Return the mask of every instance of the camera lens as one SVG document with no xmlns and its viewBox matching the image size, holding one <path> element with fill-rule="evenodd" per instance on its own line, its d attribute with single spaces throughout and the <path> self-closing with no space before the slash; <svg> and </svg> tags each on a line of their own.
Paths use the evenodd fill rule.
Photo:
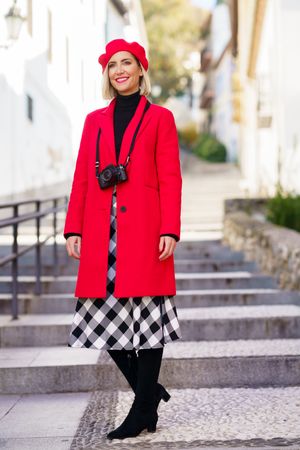
<svg viewBox="0 0 300 450">
<path fill-rule="evenodd" d="M 112 173 L 110 169 L 105 169 L 107 170 L 104 170 L 102 175 L 104 180 L 107 181 L 109 181 L 111 179 L 112 175 Z"/>
</svg>

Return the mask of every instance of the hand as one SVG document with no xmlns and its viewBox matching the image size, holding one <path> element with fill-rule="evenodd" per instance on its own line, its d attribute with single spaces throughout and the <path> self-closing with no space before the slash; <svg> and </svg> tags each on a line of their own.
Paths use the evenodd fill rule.
<svg viewBox="0 0 300 450">
<path fill-rule="evenodd" d="M 169 236 L 161 236 L 160 239 L 159 246 L 159 250 L 160 252 L 164 249 L 163 253 L 160 254 L 159 259 L 161 261 L 171 256 L 173 253 L 175 249 L 176 245 L 176 241 L 173 237 Z"/>
<path fill-rule="evenodd" d="M 67 251 L 69 256 L 73 257 L 75 259 L 80 259 L 81 240 L 81 236 L 70 236 L 66 241 L 66 245 Z M 76 251 L 76 247 L 77 245 L 77 249 Z"/>
</svg>

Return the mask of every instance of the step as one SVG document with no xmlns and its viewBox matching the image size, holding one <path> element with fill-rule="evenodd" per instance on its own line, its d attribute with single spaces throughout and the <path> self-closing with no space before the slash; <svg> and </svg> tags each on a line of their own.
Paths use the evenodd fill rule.
<svg viewBox="0 0 300 450">
<path fill-rule="evenodd" d="M 300 306 L 292 305 L 260 305 L 256 306 L 235 306 L 191 308 L 177 308 L 183 341 L 195 340 L 257 339 L 294 338 L 300 337 Z M 37 314 L 35 315 L 20 315 L 18 320 L 11 320 L 10 315 L 1 315 L 0 320 L 0 347 L 65 345 L 67 341 L 72 321 L 73 314 Z"/>
<path fill-rule="evenodd" d="M 193 258 L 195 259 L 175 259 L 175 272 L 187 272 L 191 273 L 198 272 L 202 273 L 205 272 L 226 272 L 241 271 L 258 272 L 257 266 L 252 262 L 240 260 L 232 261 L 225 261 L 199 259 Z M 58 273 L 62 275 L 77 275 L 78 261 L 72 261 L 71 259 L 65 262 L 60 262 L 58 266 Z M 36 268 L 35 262 L 31 262 L 26 264 L 20 260 L 19 265 L 19 273 L 22 275 L 29 275 L 34 276 Z M 53 275 L 54 271 L 53 263 L 42 260 L 42 264 L 41 269 L 42 275 Z M 1 268 L 1 275 L 11 275 L 11 268 L 9 264 Z"/>
<path fill-rule="evenodd" d="M 204 262 L 212 261 L 215 265 L 218 262 L 230 262 L 233 264 L 244 263 L 244 256 L 242 252 L 237 252 L 232 250 L 228 247 L 223 246 L 219 244 L 209 244 L 210 241 L 196 241 L 195 243 L 187 241 L 180 241 L 177 245 L 174 255 L 175 264 L 182 259 L 187 260 L 195 260 L 200 259 Z M 78 261 L 68 257 L 66 250 L 65 245 L 58 245 L 57 248 L 58 256 L 58 260 L 61 265 L 70 266 L 72 270 L 78 266 Z M 41 257 L 42 265 L 47 265 L 51 266 L 53 263 L 53 246 L 42 246 Z M 21 257 L 19 264 L 21 268 L 29 266 L 33 268 L 35 265 L 35 253 L 32 251 Z M 4 250 L 1 245 L 0 250 L 0 257 L 4 256 L 11 252 L 11 247 Z M 9 273 L 9 266 L 5 266 L 5 273 Z"/>
<path fill-rule="evenodd" d="M 82 418 L 93 394 L 90 392 L 78 392 L 74 393 L 35 394 L 23 395 L 4 395 L 0 396 L 1 411 L 0 434 L 0 448 L 8 450 L 67 450 L 71 448 L 73 439 L 76 434 Z M 105 399 L 105 393 L 101 392 L 102 395 Z"/>
<path fill-rule="evenodd" d="M 177 308 L 202 307 L 231 306 L 254 305 L 291 304 L 300 305 L 300 293 L 293 291 L 281 291 L 277 289 L 220 289 L 212 290 L 206 289 L 204 290 L 177 290 L 175 298 Z M 38 296 L 30 294 L 19 294 L 19 314 L 38 314 L 73 313 L 77 299 L 72 293 L 63 293 L 59 294 L 51 293 Z M 7 293 L 5 294 L 0 294 L 0 314 L 11 314 L 11 294 Z"/>
<path fill-rule="evenodd" d="M 265 305 L 283 305 L 292 304 L 300 306 L 300 293 L 293 291 L 283 291 L 276 289 L 219 289 L 211 290 L 207 289 L 201 290 L 184 290 L 178 291 L 175 297 L 176 307 L 179 308 L 211 307 L 228 306 L 242 306 Z"/>
<path fill-rule="evenodd" d="M 189 241 L 180 240 L 177 244 L 176 248 L 178 249 L 179 247 L 187 251 L 190 251 L 196 248 L 201 249 L 214 248 L 225 247 L 220 239 L 212 239 L 214 240 L 209 240 L 197 241 L 193 240 Z"/>
<path fill-rule="evenodd" d="M 246 261 L 241 260 L 227 261 L 193 259 L 175 259 L 175 268 L 176 272 L 187 272 L 191 273 L 200 272 L 200 273 L 207 272 L 224 272 L 243 271 L 247 271 L 251 272 L 258 271 L 256 264 L 254 262 Z"/>
<path fill-rule="evenodd" d="M 201 340 L 254 339 L 295 338 L 300 337 L 300 331 L 298 327 L 300 324 L 300 306 L 287 304 L 289 305 L 263 305 L 214 307 L 190 308 L 178 308 L 177 310 L 179 319 L 182 326 L 182 332 L 184 340 Z"/>
<path fill-rule="evenodd" d="M 207 289 L 250 288 L 277 288 L 277 282 L 273 277 L 257 274 L 253 274 L 250 272 L 223 272 L 221 273 L 176 273 L 176 285 L 178 290 L 197 289 Z M 75 288 L 77 275 L 61 275 L 57 277 L 51 276 L 41 276 L 42 290 L 43 293 L 56 293 L 75 292 Z M 21 275 L 19 278 L 18 288 L 21 293 L 25 292 L 34 293 L 35 289 L 35 277 L 31 276 Z M 0 293 L 11 293 L 12 280 L 11 276 L 0 276 Z"/>
<path fill-rule="evenodd" d="M 19 260 L 19 264 L 20 268 L 28 268 L 26 267 L 34 268 L 36 264 L 36 259 L 34 254 L 29 253 L 21 256 Z M 70 265 L 73 261 L 74 265 L 78 265 L 78 261 L 74 259 L 69 257 L 67 253 L 66 254 L 66 255 L 58 253 L 58 262 L 61 266 Z M 41 256 L 42 265 L 45 266 L 53 267 L 54 260 L 53 255 L 53 249 L 50 255 L 50 253 L 44 254 L 42 251 Z M 2 274 L 2 269 L 7 268 L 9 268 L 9 264 L 2 267 L 1 272 Z M 1 255 L 1 257 L 3 256 L 5 255 Z"/>
<path fill-rule="evenodd" d="M 186 259 L 196 259 L 217 260 L 222 261 L 226 260 L 235 261 L 244 261 L 244 254 L 241 252 L 233 251 L 228 248 L 224 247 L 214 247 L 205 249 L 198 248 L 196 247 L 192 249 L 187 250 L 184 248 L 182 249 L 178 246 L 175 251 L 174 256 L 175 260 Z"/>
<path fill-rule="evenodd" d="M 205 255 L 210 254 L 220 254 L 224 253 L 231 254 L 241 254 L 241 252 L 237 252 L 230 249 L 230 247 L 223 245 L 219 239 L 214 240 L 190 241 L 181 240 L 177 243 L 175 253 L 176 255 L 180 255 L 182 253 L 186 253 L 192 255 L 201 254 Z M 53 253 L 53 243 L 48 245 L 43 245 L 41 252 L 43 257 L 52 259 Z M 66 246 L 64 241 L 62 244 L 57 243 L 57 249 L 59 257 L 63 257 L 67 255 Z M 0 257 L 11 252 L 11 246 L 2 244 L 0 247 Z M 32 251 L 24 255 L 21 259 L 29 259 L 34 258 L 35 253 Z M 19 245 L 20 250 L 27 247 L 25 245 Z"/>
<path fill-rule="evenodd" d="M 58 274 L 67 275 L 73 275 L 77 273 L 78 264 L 72 264 L 59 262 L 57 265 Z M 35 276 L 36 270 L 36 264 L 32 263 L 28 264 L 24 264 L 23 262 L 19 261 L 18 269 L 21 276 L 25 275 L 28 276 Z M 53 276 L 56 268 L 52 263 L 42 261 L 41 270 L 41 274 L 47 276 Z M 10 263 L 1 268 L 1 275 L 11 276 L 11 270 Z M 244 266 L 249 267 L 249 271 L 251 266 Z"/>
<path fill-rule="evenodd" d="M 244 271 L 257 272 L 258 270 L 255 262 L 245 261 L 243 257 L 238 258 L 236 257 L 226 260 L 227 259 L 199 258 L 196 257 L 192 258 L 180 258 L 175 256 L 174 260 L 176 272 L 221 272 Z M 64 258 L 59 257 L 58 272 L 59 274 L 70 275 L 76 275 L 78 268 L 78 261 L 68 257 Z M 36 268 L 35 257 L 26 258 L 26 254 L 19 260 L 19 273 L 22 275 L 34 275 Z M 42 262 L 41 269 L 42 275 L 53 275 L 54 268 L 53 263 L 53 258 L 47 255 L 46 257 L 42 256 Z M 1 268 L 1 275 L 11 275 L 11 266 L 8 264 Z"/>
<path fill-rule="evenodd" d="M 52 243 L 48 245 L 41 245 L 41 256 L 50 261 L 53 259 L 54 246 L 52 241 Z M 22 261 L 34 261 L 36 250 L 37 249 L 33 248 L 29 250 L 21 256 Z M 0 258 L 12 252 L 12 244 L 8 245 L 0 244 Z M 57 251 L 59 256 L 63 259 L 67 254 L 66 246 L 61 244 L 57 243 Z M 29 245 L 30 244 L 22 245 L 19 244 L 18 247 L 19 251 L 26 249 L 28 249 Z M 1 234 L 0 239 L 1 241 Z"/>
<path fill-rule="evenodd" d="M 176 273 L 176 285 L 178 290 L 199 289 L 226 289 L 233 288 L 231 289 L 262 288 L 277 288 L 277 281 L 272 277 L 253 273 L 245 271 L 234 271 L 236 272 L 204 273 Z"/>
<path fill-rule="evenodd" d="M 171 388 L 232 387 L 246 386 L 250 387 L 269 386 L 300 386 L 300 339 L 253 340 L 197 342 L 174 342 L 164 348 L 160 380 Z M 107 352 L 103 350 L 80 348 L 72 348 L 64 346 L 45 347 L 26 348 L 0 349 L 0 393 L 7 394 L 64 392 L 117 389 L 122 389 L 128 387 L 127 383 Z"/>
</svg>

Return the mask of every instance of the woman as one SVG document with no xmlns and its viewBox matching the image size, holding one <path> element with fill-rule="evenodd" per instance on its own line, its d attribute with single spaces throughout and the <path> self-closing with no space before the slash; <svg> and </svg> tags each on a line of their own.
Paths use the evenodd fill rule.
<svg viewBox="0 0 300 450">
<path fill-rule="evenodd" d="M 68 207 L 64 231 L 68 255 L 79 260 L 79 266 L 75 294 L 78 298 L 74 315 L 68 346 L 106 349 L 126 378 L 135 393 L 134 401 L 126 418 L 120 426 L 107 435 L 108 439 L 134 437 L 145 429 L 155 431 L 158 418 L 157 411 L 160 400 L 168 401 L 170 396 L 163 386 L 157 382 L 165 343 L 181 338 L 174 298 L 176 290 L 173 252 L 180 237 L 181 190 L 182 186 L 178 140 L 173 114 L 166 108 L 150 103 L 146 97 L 150 92 L 147 60 L 144 48 L 137 42 L 128 42 L 123 39 L 114 39 L 107 44 L 105 51 L 98 60 L 102 67 L 103 77 L 103 98 L 112 99 L 108 106 L 89 113 L 86 118 L 79 149 Z"/>
</svg>

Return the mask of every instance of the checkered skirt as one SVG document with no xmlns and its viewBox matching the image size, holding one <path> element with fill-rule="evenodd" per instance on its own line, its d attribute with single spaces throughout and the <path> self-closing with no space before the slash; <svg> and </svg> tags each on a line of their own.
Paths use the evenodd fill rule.
<svg viewBox="0 0 300 450">
<path fill-rule="evenodd" d="M 108 261 L 107 286 L 106 298 L 78 298 L 72 322 L 68 345 L 70 347 L 83 347 L 101 349 L 129 350 L 136 349 L 158 348 L 162 347 L 168 342 L 182 338 L 174 300 L 174 296 L 150 296 L 115 298 L 113 294 L 116 269 L 116 251 L 117 229 L 116 213 L 117 205 L 116 185 L 113 191 L 110 222 L 110 235 Z"/>
</svg>

